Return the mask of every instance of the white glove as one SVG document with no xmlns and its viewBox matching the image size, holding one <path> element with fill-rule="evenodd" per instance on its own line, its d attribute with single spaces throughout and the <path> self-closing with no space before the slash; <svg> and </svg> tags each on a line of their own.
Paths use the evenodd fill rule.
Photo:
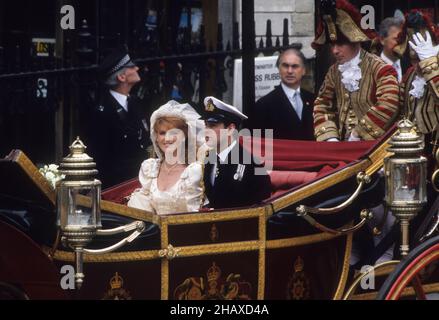
<svg viewBox="0 0 439 320">
<path fill-rule="evenodd" d="M 327 142 L 339 142 L 339 139 L 337 138 L 330 138 L 325 141 Z"/>
<path fill-rule="evenodd" d="M 409 43 L 410 47 L 416 52 L 418 56 L 421 61 L 426 59 L 437 55 L 439 51 L 439 45 L 435 46 L 433 46 L 430 34 L 429 32 L 426 32 L 426 39 L 424 39 L 421 33 L 418 33 L 413 35 L 413 39 L 414 43 L 410 40 Z"/>
</svg>

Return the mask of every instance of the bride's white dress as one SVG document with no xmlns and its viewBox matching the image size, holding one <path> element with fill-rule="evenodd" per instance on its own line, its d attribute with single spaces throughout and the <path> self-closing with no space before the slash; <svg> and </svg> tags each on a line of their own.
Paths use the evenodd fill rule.
<svg viewBox="0 0 439 320">
<path fill-rule="evenodd" d="M 148 159 L 143 162 L 139 174 L 139 180 L 142 186 L 141 188 L 135 190 L 131 196 L 127 206 L 152 212 L 161 215 L 184 212 L 194 212 L 199 210 L 203 203 L 204 199 L 202 165 L 197 162 L 192 163 L 186 167 L 182 173 L 180 178 L 172 187 L 165 191 L 158 190 L 157 182 L 160 166 L 161 159 Z"/>
</svg>

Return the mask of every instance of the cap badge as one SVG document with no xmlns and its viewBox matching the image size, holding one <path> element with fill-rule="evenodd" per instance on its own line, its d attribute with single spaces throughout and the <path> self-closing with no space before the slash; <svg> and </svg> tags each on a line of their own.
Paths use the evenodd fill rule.
<svg viewBox="0 0 439 320">
<path fill-rule="evenodd" d="M 212 100 L 213 99 L 209 99 L 207 102 L 207 104 L 205 110 L 209 112 L 213 112 L 215 110 L 215 106 Z"/>
</svg>

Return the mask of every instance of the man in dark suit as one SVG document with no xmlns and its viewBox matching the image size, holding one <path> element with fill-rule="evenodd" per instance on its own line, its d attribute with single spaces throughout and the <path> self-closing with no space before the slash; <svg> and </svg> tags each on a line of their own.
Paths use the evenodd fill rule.
<svg viewBox="0 0 439 320">
<path fill-rule="evenodd" d="M 148 124 L 149 120 L 138 102 L 129 95 L 134 85 L 140 81 L 140 77 L 138 73 L 138 67 L 134 64 L 126 51 L 122 50 L 116 50 L 105 59 L 100 67 L 100 72 L 105 82 L 107 89 L 103 95 L 101 103 L 94 112 L 93 128 L 91 128 L 92 139 L 90 154 L 94 155 L 104 188 L 109 187 L 136 177 L 138 174 L 141 163 L 147 158 L 147 148 L 150 144 Z"/>
<path fill-rule="evenodd" d="M 251 114 L 248 125 L 249 129 L 271 129 L 273 130 L 273 138 L 278 139 L 303 140 L 314 140 L 313 115 L 313 103 L 315 99 L 314 95 L 300 87 L 302 78 L 306 74 L 305 63 L 305 57 L 301 51 L 294 49 L 288 49 L 279 55 L 276 65 L 278 67 L 281 80 L 281 84 L 268 94 L 257 101 Z M 264 130 L 262 130 L 262 134 L 264 135 Z"/>
<path fill-rule="evenodd" d="M 203 117 L 206 124 L 206 131 L 207 143 L 213 149 L 209 152 L 208 161 L 205 167 L 204 174 L 204 180 L 205 192 L 209 202 L 209 207 L 217 209 L 256 205 L 263 200 L 270 197 L 270 179 L 265 169 L 262 164 L 256 163 L 252 155 L 242 148 L 236 138 L 238 128 L 242 121 L 248 118 L 237 109 L 213 97 L 207 97 L 204 102 L 205 110 Z"/>
</svg>

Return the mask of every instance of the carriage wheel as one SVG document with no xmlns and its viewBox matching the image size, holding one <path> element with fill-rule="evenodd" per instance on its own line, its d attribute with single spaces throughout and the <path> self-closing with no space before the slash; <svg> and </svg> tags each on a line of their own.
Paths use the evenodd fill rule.
<svg viewBox="0 0 439 320">
<path fill-rule="evenodd" d="M 29 300 L 28 296 L 19 288 L 16 286 L 8 283 L 0 282 L 0 300 Z"/>
<path fill-rule="evenodd" d="M 415 248 L 409 253 L 388 277 L 381 288 L 376 299 L 387 300 L 396 300 L 404 296 L 416 296 L 417 299 L 426 299 L 426 293 L 433 292 L 439 292 L 439 236 L 436 236 Z"/>
<path fill-rule="evenodd" d="M 349 300 L 353 298 L 357 290 L 361 283 L 362 279 L 370 275 L 371 271 L 372 272 L 377 275 L 384 274 L 384 275 L 390 273 L 394 268 L 400 261 L 398 260 L 390 260 L 392 261 L 387 261 L 376 265 L 370 268 L 365 272 L 358 275 L 356 277 L 349 288 L 348 289 L 343 297 L 343 300 Z M 392 268 L 389 270 L 387 269 Z"/>
</svg>

